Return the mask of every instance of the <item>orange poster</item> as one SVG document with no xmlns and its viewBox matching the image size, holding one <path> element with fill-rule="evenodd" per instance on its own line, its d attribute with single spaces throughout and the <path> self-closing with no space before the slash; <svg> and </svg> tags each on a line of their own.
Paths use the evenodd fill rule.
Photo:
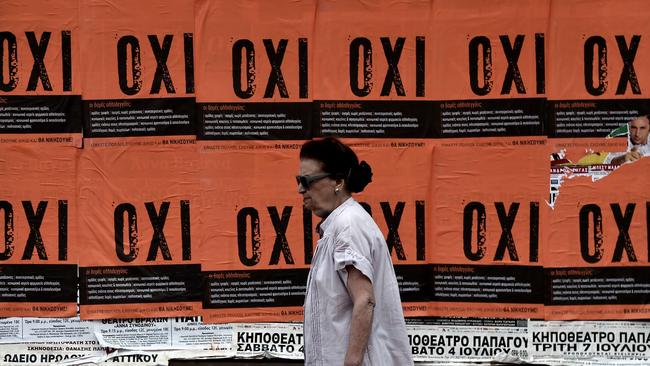
<svg viewBox="0 0 650 366">
<path fill-rule="evenodd" d="M 543 226 L 544 199 L 548 196 L 546 143 L 544 119 L 545 90 L 545 44 L 549 1 L 515 1 L 487 2 L 476 0 L 434 1 L 431 32 L 434 45 L 431 97 L 435 102 L 434 131 L 437 138 L 433 167 L 431 216 L 433 229 L 427 252 L 432 268 L 432 315 L 442 316 L 521 318 L 541 318 L 543 314 L 543 272 L 540 259 L 543 246 L 540 231 Z"/>
<path fill-rule="evenodd" d="M 200 215 L 204 233 L 201 250 L 202 268 L 205 273 L 208 289 L 204 295 L 204 321 L 213 322 L 256 321 L 302 321 L 302 307 L 308 271 L 318 238 L 315 228 L 320 219 L 304 208 L 294 179 L 299 167 L 299 151 L 301 144 L 284 141 L 224 142 L 208 144 L 201 154 L 205 174 L 202 181 L 203 196 Z M 428 207 L 428 184 L 431 172 L 432 144 L 418 141 L 347 140 L 361 160 L 365 160 L 373 167 L 373 180 L 363 192 L 354 196 L 369 211 L 387 238 L 402 291 L 405 309 L 410 315 L 426 315 L 424 307 L 409 302 L 419 302 L 426 293 L 426 249 L 425 242 Z"/>
<path fill-rule="evenodd" d="M 195 2 L 196 23 L 197 77 L 200 82 L 197 86 L 198 122 L 198 137 L 203 140 L 302 140 L 310 138 L 312 126 L 312 85 L 311 74 L 313 39 L 312 35 L 316 6 L 316 0 L 302 1 L 219 1 L 199 0 Z"/>
<path fill-rule="evenodd" d="M 77 269 L 75 252 L 77 227 L 76 220 L 75 163 L 79 153 L 76 148 L 50 146 L 47 155 L 30 145 L 13 144 L 0 147 L 0 232 L 1 251 L 0 256 L 0 314 L 4 317 L 24 316 L 69 317 L 77 314 Z"/>
<path fill-rule="evenodd" d="M 311 214 L 303 211 L 294 183 L 298 161 L 297 154 L 302 142 L 312 135 L 312 70 L 313 25 L 316 9 L 316 1 L 297 2 L 289 1 L 262 2 L 256 1 L 225 2 L 197 1 L 195 5 L 197 37 L 197 78 L 198 132 L 201 167 L 201 223 L 203 227 L 200 254 L 205 283 L 203 298 L 203 320 L 209 322 L 301 320 L 306 277 L 315 241 Z"/>
<path fill-rule="evenodd" d="M 650 83 L 650 75 L 644 66 L 650 59 L 650 51 L 644 41 L 650 34 L 650 27 L 645 20 L 650 14 L 650 4 L 643 1 L 571 1 L 552 2 L 549 47 L 549 149 L 551 164 L 551 190 L 546 254 L 544 262 L 546 273 L 546 319 L 634 319 L 647 318 L 650 307 L 647 300 L 648 288 L 648 221 L 647 202 L 650 195 L 642 188 L 650 173 L 645 157 L 649 155 L 648 140 L 650 105 L 647 88 Z"/>
<path fill-rule="evenodd" d="M 9 0 L 0 3 L 0 107 L 0 144 L 14 143 L 38 145 L 38 149 L 47 148 L 56 145 L 81 146 L 81 107 L 78 48 L 78 23 L 76 3 L 62 0 L 28 2 Z M 41 9 L 37 14 L 30 10 L 35 8 Z"/>
<path fill-rule="evenodd" d="M 373 211 L 373 219 L 384 229 L 398 280 L 405 316 L 429 315 L 426 304 L 432 291 L 426 256 L 426 249 L 430 226 L 431 202 L 427 199 L 430 188 L 431 166 L 433 149 L 430 138 L 433 132 L 432 116 L 433 109 L 429 100 L 431 63 L 434 56 L 431 38 L 427 36 L 432 10 L 432 1 L 413 1 L 409 2 L 379 1 L 372 2 L 331 0 L 319 2 L 315 28 L 314 71 L 314 136 L 333 136 L 341 138 L 379 139 L 367 149 L 369 154 L 379 158 L 380 164 L 407 169 L 401 174 L 389 171 L 391 185 L 376 185 L 367 200 L 381 203 Z M 403 233 L 396 235 L 394 225 L 415 222 L 403 217 L 408 212 L 415 220 L 417 229 L 408 236 Z M 417 188 L 411 186 L 412 182 L 422 182 Z M 394 156 L 398 151 L 402 151 L 403 157 Z M 407 162 L 406 155 L 416 160 Z M 416 164 L 419 169 L 408 169 Z"/>
<path fill-rule="evenodd" d="M 64 1 L 37 1 L 28 3 L 10 0 L 0 3 L 0 225 L 0 317 L 25 316 L 66 317 L 76 315 L 77 290 L 77 267 L 73 249 L 76 245 L 76 225 L 75 162 L 81 142 L 81 102 L 78 72 L 78 32 L 77 3 Z M 29 10 L 35 7 L 40 8 L 39 14 Z"/>
<path fill-rule="evenodd" d="M 198 212 L 198 163 L 196 148 L 194 119 L 193 2 L 123 1 L 94 0 L 81 3 L 81 30 L 84 121 L 84 149 L 79 164 L 80 238 L 84 245 L 79 248 L 80 282 L 80 312 L 83 319 L 181 316 L 197 315 L 200 310 L 200 266 L 196 251 Z"/>
<path fill-rule="evenodd" d="M 429 83 L 430 63 L 434 56 L 431 37 L 427 37 L 432 1 L 420 0 L 407 2 L 381 1 L 368 2 L 357 0 L 329 0 L 319 1 L 315 28 L 314 79 L 315 136 L 361 137 L 368 138 L 426 138 L 432 136 L 431 116 L 433 111 L 427 99 L 432 94 Z"/>
</svg>

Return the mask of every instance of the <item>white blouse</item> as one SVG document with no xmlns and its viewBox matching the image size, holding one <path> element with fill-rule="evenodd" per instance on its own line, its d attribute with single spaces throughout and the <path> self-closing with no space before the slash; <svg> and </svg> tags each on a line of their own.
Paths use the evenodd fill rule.
<svg viewBox="0 0 650 366">
<path fill-rule="evenodd" d="M 317 244 L 307 282 L 307 290 L 304 308 L 305 365 L 342 365 L 346 354 L 349 336 L 353 305 L 347 287 L 347 275 L 346 266 L 351 265 L 363 273 L 371 282 L 373 286 L 375 305 L 370 336 L 363 364 L 367 366 L 388 365 L 412 365 L 413 363 L 406 331 L 397 282 L 387 245 L 382 233 L 370 215 L 351 197 L 334 210 L 320 225 L 322 237 Z"/>
</svg>

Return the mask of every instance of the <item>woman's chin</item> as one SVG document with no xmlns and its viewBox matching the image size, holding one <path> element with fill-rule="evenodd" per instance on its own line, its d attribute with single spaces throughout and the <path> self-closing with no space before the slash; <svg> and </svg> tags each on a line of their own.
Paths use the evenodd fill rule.
<svg viewBox="0 0 650 366">
<path fill-rule="evenodd" d="M 324 209 L 314 208 L 309 208 L 313 213 L 316 216 L 324 219 L 325 218 L 332 212 Z"/>
</svg>

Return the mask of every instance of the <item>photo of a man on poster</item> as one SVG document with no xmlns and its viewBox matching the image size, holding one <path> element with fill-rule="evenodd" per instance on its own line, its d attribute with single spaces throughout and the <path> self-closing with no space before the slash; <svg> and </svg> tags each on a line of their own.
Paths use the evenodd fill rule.
<svg viewBox="0 0 650 366">
<path fill-rule="evenodd" d="M 650 146 L 648 143 L 648 136 L 650 132 L 650 115 L 646 114 L 637 117 L 628 123 L 628 151 L 619 153 L 610 153 L 606 158 L 604 162 L 606 164 L 613 164 L 620 165 L 626 163 L 633 162 L 645 156 L 650 156 Z"/>
</svg>

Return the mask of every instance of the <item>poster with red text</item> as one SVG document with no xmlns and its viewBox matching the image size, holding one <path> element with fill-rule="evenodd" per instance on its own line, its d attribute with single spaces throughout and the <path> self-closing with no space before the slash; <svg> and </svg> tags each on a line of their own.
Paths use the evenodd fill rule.
<svg viewBox="0 0 650 366">
<path fill-rule="evenodd" d="M 193 1 L 164 2 L 152 1 L 137 2 L 96 0 L 81 3 L 82 60 L 84 123 L 84 149 L 79 163 L 80 235 L 83 246 L 79 248 L 80 282 L 80 314 L 83 319 L 182 316 L 199 314 L 200 308 L 200 267 L 196 251 L 197 222 L 198 174 L 194 120 Z"/>
<path fill-rule="evenodd" d="M 545 269 L 546 273 L 546 319 L 632 319 L 647 318 L 650 307 L 648 303 L 648 212 L 648 193 L 643 189 L 650 173 L 645 156 L 650 154 L 648 147 L 648 133 L 650 129 L 648 91 L 650 76 L 642 65 L 650 61 L 650 50 L 644 46 L 644 40 L 650 32 L 650 26 L 644 21 L 650 13 L 650 5 L 642 1 L 606 2 L 560 1 L 552 3 L 549 46 L 549 126 L 551 189 Z"/>
<path fill-rule="evenodd" d="M 4 1 L 0 6 L 0 260 L 0 316 L 43 316 L 54 317 L 73 316 L 76 312 L 77 265 L 72 249 L 75 245 L 76 222 L 75 163 L 81 143 L 81 102 L 79 77 L 77 4 L 64 1 L 37 1 L 29 3 L 18 1 Z M 38 14 L 29 10 L 34 7 L 42 9 Z"/>
<path fill-rule="evenodd" d="M 543 226 L 543 207 L 547 192 L 547 163 L 544 119 L 545 89 L 545 43 L 549 1 L 503 1 L 496 3 L 473 0 L 453 1 L 434 1 L 431 33 L 434 40 L 434 63 L 432 75 L 432 98 L 435 102 L 434 133 L 436 138 L 432 185 L 432 203 L 433 234 L 429 244 L 428 257 L 432 265 L 432 313 L 437 316 L 524 318 L 541 318 L 543 314 L 543 274 L 541 256 L 540 230 Z"/>
</svg>

